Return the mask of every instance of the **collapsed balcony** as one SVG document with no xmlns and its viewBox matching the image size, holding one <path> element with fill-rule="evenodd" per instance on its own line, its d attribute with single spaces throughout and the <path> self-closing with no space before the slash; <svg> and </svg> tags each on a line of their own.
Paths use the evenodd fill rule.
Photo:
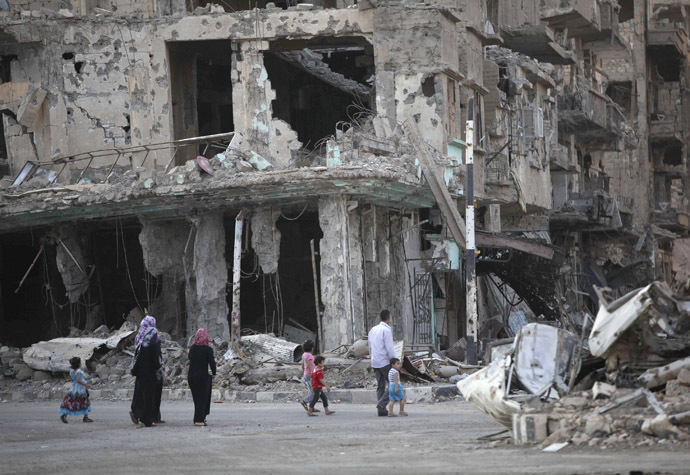
<svg viewBox="0 0 690 475">
<path fill-rule="evenodd" d="M 541 18 L 543 22 L 553 29 L 560 30 L 567 29 L 567 36 L 573 38 L 580 38 L 587 41 L 610 38 L 616 35 L 618 30 L 618 8 L 616 1 L 606 0 L 548 0 L 542 3 Z"/>
<path fill-rule="evenodd" d="M 657 47 L 671 47 L 680 55 L 684 55 L 687 48 L 688 34 L 684 23 L 687 15 L 686 5 L 682 5 L 678 2 L 660 1 L 652 1 L 650 7 L 649 12 L 647 36 L 647 44 L 650 49 Z"/>
<path fill-rule="evenodd" d="M 620 136 L 625 125 L 625 117 L 609 98 L 591 89 L 575 90 L 567 86 L 562 94 L 558 98 L 559 120 L 559 132 L 576 135 L 578 138 L 589 141 L 606 140 L 614 139 Z"/>
</svg>

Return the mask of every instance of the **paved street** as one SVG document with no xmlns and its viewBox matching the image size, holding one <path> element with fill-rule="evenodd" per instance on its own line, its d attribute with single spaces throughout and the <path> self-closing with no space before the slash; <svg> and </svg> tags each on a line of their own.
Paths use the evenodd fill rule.
<svg viewBox="0 0 690 475">
<path fill-rule="evenodd" d="M 465 402 L 409 405 L 409 418 L 376 418 L 372 407 L 349 404 L 332 404 L 337 413 L 330 417 L 308 418 L 298 404 L 213 404 L 207 428 L 191 426 L 192 404 L 188 402 L 164 402 L 162 409 L 166 424 L 159 427 L 136 429 L 127 416 L 128 402 L 95 401 L 92 417 L 96 422 L 87 425 L 74 416 L 67 426 L 59 422 L 56 402 L 0 404 L 0 472 L 5 473 L 203 473 L 373 473 L 627 473 L 633 471 L 664 473 L 688 473 L 690 455 L 665 447 L 655 450 L 614 452 L 610 450 L 567 448 L 556 454 L 541 453 L 537 448 L 520 448 L 477 441 L 477 437 L 501 430 L 499 426 Z"/>
</svg>

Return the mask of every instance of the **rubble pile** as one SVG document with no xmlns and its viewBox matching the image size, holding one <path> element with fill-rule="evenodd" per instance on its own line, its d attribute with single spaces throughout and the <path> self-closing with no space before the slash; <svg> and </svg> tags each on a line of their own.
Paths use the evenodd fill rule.
<svg viewBox="0 0 690 475">
<path fill-rule="evenodd" d="M 655 282 L 613 301 L 606 301 L 606 289 L 596 289 L 601 304 L 596 319 L 588 318 L 583 321 L 580 335 L 548 325 L 532 323 L 521 328 L 508 350 L 497 354 L 488 366 L 458 383 L 458 389 L 464 397 L 512 431 L 513 443 L 538 443 L 556 450 L 568 444 L 606 447 L 615 444 L 650 445 L 670 440 L 684 442 L 690 439 L 690 298 L 675 294 L 663 283 Z"/>
<path fill-rule="evenodd" d="M 59 393 L 68 386 L 68 360 L 76 355 L 83 359 L 89 382 L 94 389 L 132 389 L 135 378 L 130 374 L 134 353 L 134 337 L 137 327 L 133 321 L 127 321 L 119 329 L 111 331 L 104 325 L 91 332 L 73 328 L 68 337 L 37 343 L 28 348 L 0 347 L 1 369 L 0 390 L 7 391 L 23 390 L 44 391 Z M 299 392 L 303 390 L 301 363 L 302 346 L 268 334 L 245 334 L 240 341 L 240 356 L 229 350 L 229 342 L 216 338 L 210 342 L 218 365 L 214 388 L 247 391 Z M 349 346 L 344 346 L 326 353 L 326 375 L 330 385 L 337 389 L 376 388 L 376 382 L 371 371 L 366 339 L 362 339 Z M 461 364 L 435 354 L 429 358 L 429 352 L 403 352 L 404 342 L 397 342 L 396 347 L 405 362 L 403 378 L 407 385 L 428 384 L 445 377 L 456 376 L 469 368 Z M 168 380 L 168 387 L 172 389 L 185 389 L 188 369 L 188 341 L 176 341 L 168 333 L 160 332 L 161 352 Z"/>
</svg>

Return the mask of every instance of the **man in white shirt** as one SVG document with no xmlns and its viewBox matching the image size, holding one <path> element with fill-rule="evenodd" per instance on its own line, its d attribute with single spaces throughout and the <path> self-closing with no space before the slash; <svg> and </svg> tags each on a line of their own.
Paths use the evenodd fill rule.
<svg viewBox="0 0 690 475">
<path fill-rule="evenodd" d="M 372 366 L 377 382 L 377 408 L 379 416 L 388 416 L 387 405 L 389 401 L 387 388 L 388 374 L 391 368 L 390 359 L 396 357 L 394 347 L 392 332 L 390 325 L 391 317 L 389 310 L 383 310 L 380 314 L 380 323 L 371 329 L 368 335 L 368 341 Z"/>
</svg>

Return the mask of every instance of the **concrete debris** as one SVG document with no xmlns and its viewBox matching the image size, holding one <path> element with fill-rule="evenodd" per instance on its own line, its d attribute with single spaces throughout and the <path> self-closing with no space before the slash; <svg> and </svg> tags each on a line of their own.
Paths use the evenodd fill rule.
<svg viewBox="0 0 690 475">
<path fill-rule="evenodd" d="M 23 360 L 31 369 L 53 372 L 68 372 L 70 368 L 69 360 L 73 357 L 80 357 L 84 363 L 88 364 L 97 349 L 116 349 L 125 340 L 135 334 L 135 329 L 126 322 L 118 331 L 106 338 L 59 338 L 44 342 L 36 343 L 24 351 Z"/>
<path fill-rule="evenodd" d="M 539 324 L 527 324 L 517 335 L 510 353 L 456 384 L 462 395 L 482 410 L 513 431 L 513 443 L 520 444 L 590 444 L 596 440 L 606 445 L 623 444 L 646 444 L 647 436 L 682 441 L 690 440 L 690 415 L 690 357 L 678 358 L 690 349 L 685 340 L 687 320 L 685 297 L 676 295 L 657 282 L 606 304 L 604 293 L 599 291 L 601 306 L 589 338 L 589 352 L 578 353 L 578 337 L 566 331 Z M 567 384 L 569 378 L 576 378 L 580 381 L 577 385 Z M 617 366 L 610 363 L 612 353 L 618 360 Z M 676 359 L 666 365 L 661 364 L 671 359 Z M 550 394 L 549 387 L 558 391 Z M 601 370 L 592 372 L 598 366 Z"/>
</svg>

